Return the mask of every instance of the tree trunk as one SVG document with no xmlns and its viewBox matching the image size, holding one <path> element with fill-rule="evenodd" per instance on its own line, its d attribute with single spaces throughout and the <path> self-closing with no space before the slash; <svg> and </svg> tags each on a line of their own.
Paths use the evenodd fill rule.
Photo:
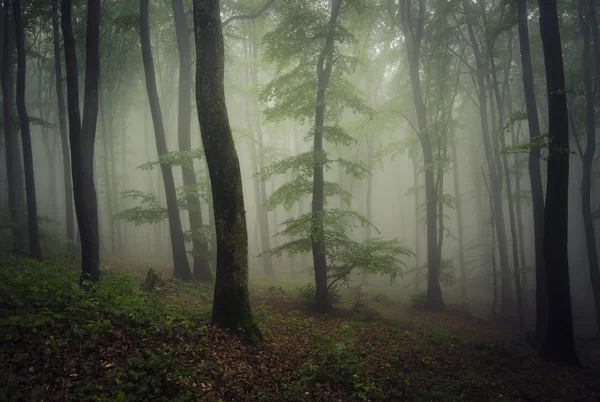
<svg viewBox="0 0 600 402">
<path fill-rule="evenodd" d="M 27 222 L 29 242 L 29 254 L 31 258 L 40 260 L 42 256 L 39 234 L 37 206 L 31 135 L 29 119 L 27 112 L 25 100 L 26 74 L 26 61 L 24 31 L 21 9 L 21 4 L 20 0 L 13 0 L 13 4 L 15 28 L 15 34 L 17 47 L 18 61 L 16 96 L 17 107 L 20 121 L 24 164 L 26 193 L 27 197 Z"/>
<path fill-rule="evenodd" d="M 111 176 L 109 172 L 111 155 L 110 154 L 110 146 L 112 142 L 109 138 L 113 133 L 109 133 L 106 124 L 106 109 L 102 101 L 102 97 L 100 97 L 100 110 L 102 133 L 103 155 L 104 184 L 105 192 L 105 197 L 108 213 L 108 228 L 111 246 L 111 251 L 113 255 L 117 255 L 117 239 L 115 235 L 115 224 L 113 200 L 111 192 Z M 115 177 L 112 177 L 112 181 L 114 181 Z"/>
<path fill-rule="evenodd" d="M 467 302 L 468 298 L 467 287 L 466 265 L 464 251 L 464 232 L 462 211 L 458 168 L 458 159 L 455 132 L 455 127 L 450 127 L 451 135 L 450 142 L 452 162 L 453 179 L 456 214 L 457 219 L 459 263 L 461 296 L 463 302 Z"/>
<path fill-rule="evenodd" d="M 548 320 L 547 330 L 541 352 L 542 356 L 552 360 L 579 365 L 577 354 L 575 350 L 571 305 L 569 269 L 567 248 L 568 228 L 569 130 L 562 51 L 556 0 L 539 0 L 540 26 L 545 62 L 549 121 L 549 154 L 548 158 L 546 203 L 544 214 L 544 229 L 543 248 L 546 265 Z"/>
<path fill-rule="evenodd" d="M 510 309 L 510 300 L 512 292 L 508 260 L 508 254 L 505 223 L 502 208 L 502 183 L 500 174 L 501 170 L 500 162 L 494 153 L 489 128 L 486 89 L 486 82 L 487 70 L 485 62 L 482 58 L 472 24 L 467 21 L 467 26 L 476 64 L 476 71 L 478 91 L 478 98 L 480 113 L 480 120 L 483 140 L 490 181 L 490 188 L 494 210 L 495 226 L 500 260 L 501 282 L 502 287 L 501 308 L 501 315 L 504 317 L 508 316 Z M 491 108 L 493 113 L 495 109 Z"/>
<path fill-rule="evenodd" d="M 191 95 L 192 79 L 190 37 L 192 30 L 188 27 L 182 0 L 172 0 L 172 5 L 174 16 L 179 54 L 179 97 L 178 120 L 178 138 L 180 151 L 191 151 L 191 114 L 192 110 Z M 194 269 L 193 274 L 195 280 L 202 282 L 212 282 L 213 278 L 210 266 L 208 248 L 206 241 L 200 237 L 198 232 L 203 228 L 203 223 L 200 200 L 198 196 L 188 194 L 186 200 L 188 207 L 189 222 L 192 235 Z M 197 183 L 194 169 L 193 160 L 189 166 L 182 165 L 183 184 L 187 187 L 196 187 Z"/>
<path fill-rule="evenodd" d="M 52 7 L 53 38 L 54 58 L 54 65 L 55 73 L 59 123 L 63 166 L 63 177 L 65 193 L 65 216 L 67 239 L 71 242 L 75 242 L 73 207 L 73 193 L 71 171 L 71 162 L 67 129 L 66 115 L 61 62 L 60 49 L 58 5 L 59 0 L 52 0 Z"/>
<path fill-rule="evenodd" d="M 155 134 L 157 153 L 159 157 L 168 152 L 164 127 L 156 83 L 155 72 L 153 61 L 150 38 L 149 15 L 149 0 L 140 0 L 140 36 L 147 91 Z M 167 164 L 161 164 L 161 168 L 167 205 L 169 228 L 174 267 L 173 277 L 191 281 L 193 278 L 190 270 L 185 247 L 185 242 L 177 202 L 177 197 L 172 168 Z"/>
<path fill-rule="evenodd" d="M 414 187 L 415 217 L 415 286 L 415 291 L 420 292 L 419 271 L 421 267 L 420 260 L 420 241 L 421 237 L 420 228 L 420 214 L 421 216 L 420 205 L 418 171 L 418 159 L 416 155 L 411 158 L 412 162 L 413 169 Z"/>
<path fill-rule="evenodd" d="M 517 228 L 516 224 L 509 164 L 507 154 L 503 153 L 501 158 L 506 184 L 506 189 L 508 201 L 509 219 L 512 242 L 513 271 L 517 300 L 517 309 L 519 326 L 522 332 L 525 327 L 524 317 L 523 298 L 521 284 L 521 274 L 519 256 Z M 504 134 L 504 96 L 500 96 L 499 85 L 497 79 L 496 68 L 493 53 L 493 45 L 488 45 L 491 68 L 491 73 L 498 111 L 498 126 L 496 130 L 496 135 L 500 140 L 500 148 L 504 149 L 506 145 Z M 505 93 L 508 87 L 509 73 L 512 62 L 512 38 L 511 31 L 509 31 L 508 46 L 508 62 L 509 66 L 505 69 L 503 80 L 503 93 Z"/>
<path fill-rule="evenodd" d="M 425 168 L 425 191 L 427 227 L 427 256 L 428 266 L 426 307 L 431 310 L 445 310 L 445 305 L 442 294 L 439 280 L 440 276 L 440 267 L 439 252 L 437 242 L 437 197 L 434 174 L 434 162 L 433 151 L 428 127 L 426 106 L 423 100 L 419 70 L 419 55 L 424 23 L 425 1 L 419 0 L 419 10 L 418 25 L 415 30 L 410 20 L 410 1 L 400 0 L 401 25 L 405 36 L 406 51 L 408 56 L 412 93 L 419 129 L 419 138 L 423 153 Z"/>
<path fill-rule="evenodd" d="M 526 0 L 517 0 L 518 18 L 518 27 L 523 81 L 531 148 L 530 146 L 528 162 L 532 201 L 534 232 L 536 300 L 536 324 L 535 337 L 537 343 L 541 343 L 546 331 L 548 316 L 546 301 L 547 296 L 543 247 L 544 219 L 544 199 L 540 161 L 539 135 L 540 131 L 535 94 L 527 18 L 528 17 Z"/>
<path fill-rule="evenodd" d="M 586 149 L 582 157 L 583 167 L 583 174 L 581 188 L 583 220 L 589 268 L 589 272 L 594 298 L 597 323 L 600 327 L 600 275 L 593 215 L 591 203 L 592 169 L 596 146 L 596 138 L 595 127 L 596 123 L 595 108 L 595 98 L 593 85 L 592 70 L 593 61 L 591 53 L 591 23 L 592 19 L 586 11 L 588 10 L 586 0 L 579 0 L 579 23 L 583 38 L 583 51 L 582 58 L 584 86 L 586 101 Z"/>
<path fill-rule="evenodd" d="M 5 145 L 8 185 L 8 196 L 12 230 L 15 242 L 14 247 L 15 251 L 20 252 L 24 251 L 22 232 L 24 221 L 24 213 L 22 209 L 25 203 L 23 184 L 23 175 L 21 161 L 21 151 L 15 131 L 13 101 L 13 73 L 12 69 L 13 41 L 13 37 L 11 34 L 10 4 L 9 0 L 4 0 L 4 14 L 4 39 L 2 59 L 2 75 L 1 80 L 3 96 L 3 110 Z"/>
<path fill-rule="evenodd" d="M 240 166 L 229 122 L 225 98 L 224 81 L 224 45 L 219 0 L 194 0 L 194 27 L 196 47 L 196 98 L 199 121 L 214 200 L 214 218 L 216 227 L 217 247 L 217 261 L 215 291 L 213 304 L 212 323 L 217 326 L 235 331 L 241 329 L 251 342 L 262 342 L 262 335 L 253 318 L 249 302 L 248 287 L 248 236 L 245 215 L 241 173 Z"/>
<path fill-rule="evenodd" d="M 319 312 L 326 312 L 331 309 L 328 293 L 328 284 L 325 248 L 324 219 L 324 170 L 320 155 L 323 151 L 323 132 L 325 121 L 325 95 L 331 75 L 333 64 L 335 33 L 334 29 L 340 12 L 341 0 L 333 0 L 331 4 L 331 14 L 325 44 L 319 56 L 317 64 L 317 74 L 318 80 L 315 116 L 315 128 L 313 149 L 315 161 L 313 183 L 312 206 L 311 238 L 316 289 L 316 295 L 314 309 Z"/>
<path fill-rule="evenodd" d="M 99 279 L 99 242 L 97 200 L 93 174 L 93 158 L 96 122 L 98 107 L 99 51 L 100 0 L 88 0 L 86 43 L 86 62 L 83 125 L 80 118 L 79 97 L 78 70 L 76 52 L 76 45 L 72 25 L 72 0 L 64 0 L 62 4 L 62 27 L 64 42 L 66 69 L 70 143 L 71 149 L 71 165 L 75 206 L 81 244 L 82 280 L 87 280 L 95 282 Z"/>
<path fill-rule="evenodd" d="M 265 166 L 265 154 L 263 134 L 263 130 L 261 122 L 261 117 L 262 113 L 260 110 L 257 97 L 253 97 L 252 102 L 252 108 L 257 138 L 258 154 L 258 168 L 262 171 Z M 261 203 L 260 208 L 260 227 L 261 243 L 266 250 L 271 249 L 271 236 L 270 232 L 268 211 Z M 252 88 L 258 87 L 258 52 L 256 43 L 251 43 L 251 55 L 254 62 L 250 66 L 250 84 Z M 266 255 L 265 262 L 264 271 L 267 276 L 273 276 L 274 274 L 271 255 Z M 260 197 L 263 203 L 267 200 L 266 184 L 263 180 L 259 181 L 260 193 Z M 275 216 L 274 221 L 276 222 Z"/>
</svg>

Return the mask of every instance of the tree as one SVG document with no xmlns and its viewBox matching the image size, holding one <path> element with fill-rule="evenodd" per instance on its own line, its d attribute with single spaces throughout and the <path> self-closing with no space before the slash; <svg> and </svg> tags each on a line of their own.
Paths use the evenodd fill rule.
<svg viewBox="0 0 600 402">
<path fill-rule="evenodd" d="M 567 103 L 561 40 L 556 0 L 539 0 L 539 17 L 545 65 L 548 103 L 549 127 L 549 150 L 547 174 L 548 179 L 544 215 L 544 226 L 543 249 L 546 272 L 548 321 L 544 341 L 540 352 L 541 356 L 556 361 L 579 365 L 574 343 L 567 244 L 568 223 L 569 141 L 569 133 Z"/>
<path fill-rule="evenodd" d="M 330 308 L 327 283 L 327 271 L 325 249 L 325 239 L 324 226 L 322 217 L 325 197 L 324 190 L 324 184 L 323 163 L 319 158 L 315 158 L 313 177 L 312 212 L 311 229 L 311 240 L 315 277 L 316 291 L 315 310 L 325 312 Z M 323 151 L 323 133 L 325 118 L 325 95 L 330 79 L 333 66 L 335 31 L 335 26 L 340 12 L 341 0 L 332 0 L 331 7 L 331 14 L 325 43 L 317 62 L 317 89 L 315 119 L 315 127 L 313 151 L 317 154 Z"/>
<path fill-rule="evenodd" d="M 10 0 L 5 0 L 3 7 L 3 35 L 4 41 L 2 51 L 2 74 L 1 79 L 3 98 L 3 107 L 4 133 L 6 152 L 6 160 L 8 180 L 8 196 L 12 231 L 15 243 L 14 246 L 15 251 L 22 252 L 24 247 L 22 241 L 22 226 L 24 222 L 24 215 L 22 207 L 25 205 L 23 183 L 23 175 L 21 161 L 21 150 L 15 133 L 13 97 L 13 68 L 12 64 L 13 48 L 13 35 L 11 35 Z"/>
<path fill-rule="evenodd" d="M 592 169 L 596 147 L 596 123 L 594 85 L 594 81 L 592 68 L 594 61 L 592 57 L 591 26 L 593 20 L 587 10 L 595 13 L 595 9 L 588 7 L 590 0 L 578 0 L 578 9 L 579 24 L 583 40 L 583 47 L 582 58 L 585 99 L 585 111 L 586 145 L 585 152 L 582 152 L 577 133 L 573 133 L 582 158 L 583 174 L 581 186 L 582 208 L 582 213 L 589 269 L 590 282 L 592 286 L 596 315 L 596 321 L 600 326 L 600 276 L 595 229 L 591 202 L 592 178 Z M 600 77 L 596 77 L 597 82 Z"/>
<path fill-rule="evenodd" d="M 419 73 L 420 53 L 425 21 L 425 0 L 419 0 L 416 22 L 411 18 L 412 12 L 411 2 L 407 0 L 400 0 L 399 4 L 400 10 L 400 25 L 404 38 L 409 67 L 412 93 L 419 131 L 418 135 L 423 153 L 425 167 L 425 193 L 427 237 L 427 262 L 428 266 L 426 307 L 432 310 L 441 310 L 445 309 L 440 283 L 440 262 L 437 235 L 437 209 L 438 205 L 434 173 L 434 159 L 427 118 L 427 110 L 423 98 Z"/>
<path fill-rule="evenodd" d="M 83 122 L 80 118 L 78 72 L 75 40 L 72 25 L 72 0 L 64 0 L 62 4 L 62 19 L 61 23 L 63 32 L 66 70 L 70 145 L 74 200 L 81 244 L 82 280 L 88 280 L 94 282 L 99 281 L 99 234 L 97 197 L 94 181 L 94 148 L 98 108 L 99 66 L 100 13 L 101 9 L 100 0 L 88 0 L 87 5 L 85 82 Z"/>
<path fill-rule="evenodd" d="M 216 326 L 236 331 L 240 329 L 251 342 L 262 342 L 262 335 L 253 318 L 249 302 L 248 287 L 248 236 L 246 223 L 240 166 L 228 118 L 224 87 L 224 45 L 219 0 L 193 0 L 195 42 L 196 46 L 196 99 L 201 135 L 206 157 L 214 201 L 214 214 L 217 242 L 217 256 L 215 290 L 213 304 L 212 323 Z"/>
<path fill-rule="evenodd" d="M 54 59 L 55 79 L 57 98 L 61 145 L 63 166 L 63 177 L 65 192 L 65 210 L 67 239 L 72 242 L 75 240 L 73 212 L 73 194 L 71 172 L 71 162 L 67 129 L 65 102 L 64 96 L 60 50 L 59 25 L 59 0 L 52 0 L 53 47 L 54 49 Z"/>
<path fill-rule="evenodd" d="M 180 151 L 191 151 L 191 113 L 192 109 L 191 98 L 192 77 L 190 39 L 192 31 L 187 25 L 185 12 L 182 0 L 172 0 L 172 4 L 179 56 L 179 97 L 178 120 L 178 138 Z M 203 282 L 211 282 L 213 278 L 208 259 L 209 255 L 207 243 L 202 237 L 200 233 L 203 227 L 203 221 L 199 197 L 189 190 L 186 197 L 193 248 L 192 251 L 194 264 L 193 275 L 194 279 Z M 183 185 L 189 188 L 196 188 L 197 182 L 192 160 L 191 164 L 182 164 Z"/>
<path fill-rule="evenodd" d="M 546 300 L 547 296 L 543 247 L 544 219 L 544 197 L 540 164 L 540 152 L 539 141 L 540 131 L 534 85 L 534 80 L 531 56 L 527 18 L 527 0 L 517 0 L 518 28 L 523 82 L 529 132 L 531 146 L 529 150 L 528 162 L 532 201 L 534 228 L 536 291 L 536 341 L 542 342 L 547 322 Z"/>
<path fill-rule="evenodd" d="M 20 0 L 13 0 L 13 5 L 18 61 L 16 95 L 17 107 L 20 120 L 25 176 L 25 181 L 27 200 L 27 213 L 29 244 L 29 253 L 31 258 L 36 259 L 41 259 L 42 255 L 40 243 L 35 182 L 30 124 L 25 101 L 26 71 L 26 55 L 23 22 Z"/>
<path fill-rule="evenodd" d="M 164 127 L 156 83 L 154 64 L 151 47 L 149 20 L 149 0 L 140 0 L 140 33 L 142 56 L 146 81 L 146 86 L 154 128 L 157 150 L 159 158 L 168 152 Z M 168 218 L 174 264 L 174 277 L 186 280 L 193 280 L 190 270 L 185 247 L 185 242 L 177 202 L 177 197 L 172 169 L 167 163 L 161 163 L 161 168 L 167 205 Z"/>
</svg>

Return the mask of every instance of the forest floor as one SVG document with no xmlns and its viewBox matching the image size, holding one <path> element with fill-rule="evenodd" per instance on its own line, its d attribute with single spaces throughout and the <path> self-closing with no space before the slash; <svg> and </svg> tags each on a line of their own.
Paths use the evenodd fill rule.
<svg viewBox="0 0 600 402">
<path fill-rule="evenodd" d="M 309 314 L 302 300 L 307 291 L 256 283 L 251 289 L 251 304 L 265 339 L 261 346 L 246 345 L 241 337 L 209 326 L 212 293 L 209 287 L 174 281 L 164 281 L 153 293 L 139 290 L 144 278 L 103 268 L 103 279 L 87 293 L 77 286 L 78 274 L 59 262 L 38 263 L 7 254 L 0 254 L 0 400 L 49 401 L 83 400 L 104 401 L 355 401 L 368 400 L 405 401 L 528 401 L 600 401 L 600 376 L 597 370 L 566 367 L 539 360 L 510 329 L 491 322 L 467 317 L 457 312 L 431 313 L 421 312 L 376 293 L 365 292 L 358 300 L 342 302 L 331 315 Z"/>
</svg>

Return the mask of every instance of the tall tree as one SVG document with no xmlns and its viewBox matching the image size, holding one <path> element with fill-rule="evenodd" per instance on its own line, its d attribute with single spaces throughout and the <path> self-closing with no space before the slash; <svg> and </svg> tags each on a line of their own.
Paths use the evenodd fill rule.
<svg viewBox="0 0 600 402">
<path fill-rule="evenodd" d="M 322 49 L 317 62 L 317 89 L 315 119 L 315 130 L 313 148 L 315 155 L 315 160 L 313 176 L 313 181 L 311 235 L 311 240 L 316 287 L 315 310 L 321 312 L 325 312 L 331 308 L 328 295 L 326 258 L 325 249 L 325 238 L 323 218 L 325 194 L 324 189 L 324 173 L 323 164 L 318 155 L 323 151 L 323 131 L 325 120 L 325 95 L 330 79 L 334 61 L 335 25 L 340 12 L 341 0 L 332 0 L 331 7 L 331 12 L 325 44 Z"/>
<path fill-rule="evenodd" d="M 172 4 L 179 56 L 179 78 L 178 139 L 180 151 L 191 151 L 191 116 L 192 108 L 191 97 L 192 79 L 190 38 L 193 31 L 188 27 L 186 15 L 182 0 L 172 0 Z M 213 278 L 210 267 L 208 246 L 206 240 L 202 239 L 201 231 L 203 227 L 203 219 L 199 197 L 190 191 L 186 193 L 186 201 L 188 208 L 189 222 L 192 235 L 193 255 L 193 278 L 202 282 L 211 282 Z M 184 187 L 195 188 L 197 184 L 196 176 L 192 160 L 188 165 L 182 163 L 182 174 Z"/>
<path fill-rule="evenodd" d="M 15 131 L 14 119 L 13 86 L 13 65 L 12 61 L 13 55 L 14 36 L 11 33 L 11 21 L 10 0 L 5 0 L 3 6 L 3 34 L 4 40 L 2 52 L 2 68 L 1 81 L 3 97 L 3 103 L 4 135 L 5 140 L 9 206 L 12 230 L 15 242 L 15 251 L 22 252 L 24 247 L 22 241 L 22 226 L 24 223 L 23 207 L 25 202 L 24 197 L 23 178 L 21 160 L 21 151 Z"/>
<path fill-rule="evenodd" d="M 13 0 L 13 5 L 18 61 L 16 96 L 17 107 L 20 120 L 23 154 L 25 177 L 25 181 L 27 200 L 27 214 L 29 245 L 29 254 L 32 259 L 41 259 L 42 254 L 41 250 L 39 233 L 35 181 L 31 135 L 30 124 L 25 101 L 26 79 L 26 56 L 24 32 L 21 4 L 21 0 Z"/>
<path fill-rule="evenodd" d="M 582 211 L 590 278 L 594 298 L 597 322 L 600 326 L 600 276 L 595 229 L 591 201 L 592 177 L 592 168 L 596 147 L 596 125 L 594 83 L 592 68 L 594 61 L 592 55 L 591 27 L 592 19 L 587 11 L 596 11 L 588 7 L 590 0 L 579 0 L 578 12 L 580 29 L 583 39 L 583 46 L 582 59 L 585 103 L 586 148 L 582 156 L 583 168 L 583 174 L 581 186 L 582 206 Z M 600 77 L 595 77 L 597 82 Z M 578 133 L 573 133 L 576 138 Z"/>
<path fill-rule="evenodd" d="M 82 279 L 96 282 L 99 278 L 99 236 L 97 196 L 94 181 L 94 149 L 98 108 L 98 97 L 100 66 L 99 48 L 101 0 L 88 0 L 87 5 L 85 84 L 83 122 L 80 118 L 78 72 L 76 46 L 72 23 L 72 0 L 63 0 L 62 7 L 62 19 L 61 24 L 63 33 L 66 69 L 70 145 L 74 200 L 78 224 L 81 247 Z"/>
<path fill-rule="evenodd" d="M 580 365 L 574 345 L 573 323 L 572 318 L 568 256 L 567 249 L 568 233 L 569 159 L 569 133 L 567 103 L 561 39 L 556 0 L 539 0 L 539 18 L 545 64 L 549 122 L 549 152 L 547 168 L 547 182 L 546 201 L 544 213 L 544 227 L 543 248 L 546 272 L 548 320 L 544 342 L 540 352 L 543 357 L 557 361 Z"/>
<path fill-rule="evenodd" d="M 157 150 L 159 158 L 168 152 L 165 132 L 158 94 L 150 37 L 149 16 L 149 0 L 140 0 L 140 33 L 142 56 L 146 81 L 146 86 L 154 128 Z M 165 163 L 161 163 L 161 169 L 166 197 L 168 218 L 174 266 L 174 277 L 186 280 L 193 280 L 190 270 L 185 247 L 185 241 L 178 208 L 175 182 L 171 166 Z"/>
<path fill-rule="evenodd" d="M 533 71 L 529 38 L 527 4 L 526 0 L 517 0 L 518 26 L 522 74 L 531 148 L 529 150 L 528 163 L 532 202 L 534 229 L 534 243 L 536 287 L 536 327 L 535 338 L 538 343 L 542 342 L 547 324 L 547 315 L 546 302 L 547 296 L 543 247 L 544 219 L 544 197 L 540 161 L 540 130 L 535 93 Z"/>
<path fill-rule="evenodd" d="M 425 20 L 425 0 L 419 0 L 416 21 L 412 18 L 411 0 L 399 0 L 400 12 L 400 25 L 404 38 L 408 60 L 412 94 L 417 120 L 419 132 L 419 138 L 423 153 L 425 167 L 425 191 L 426 213 L 427 247 L 427 263 L 428 267 L 426 307 L 432 310 L 441 310 L 445 307 L 440 284 L 440 264 L 437 235 L 437 209 L 438 205 L 434 173 L 434 162 L 433 149 L 428 126 L 426 105 L 423 99 L 420 74 L 420 53 L 424 30 Z"/>
<path fill-rule="evenodd" d="M 54 56 L 55 81 L 56 87 L 61 145 L 63 166 L 63 177 L 65 193 L 65 210 L 67 238 L 72 243 L 75 239 L 74 220 L 73 211 L 73 194 L 71 172 L 71 162 L 67 130 L 66 113 L 63 86 L 63 80 L 60 51 L 59 22 L 59 0 L 52 0 L 52 7 L 53 40 Z"/>
<path fill-rule="evenodd" d="M 214 203 L 214 217 L 217 241 L 217 259 L 215 289 L 213 305 L 212 321 L 214 325 L 236 331 L 241 329 L 247 338 L 253 342 L 262 342 L 262 335 L 252 316 L 248 292 L 248 236 L 246 224 L 240 165 L 230 127 L 225 98 L 224 81 L 224 45 L 219 0 L 194 0 L 193 4 L 196 51 L 196 99 L 200 129 L 210 178 Z"/>
</svg>

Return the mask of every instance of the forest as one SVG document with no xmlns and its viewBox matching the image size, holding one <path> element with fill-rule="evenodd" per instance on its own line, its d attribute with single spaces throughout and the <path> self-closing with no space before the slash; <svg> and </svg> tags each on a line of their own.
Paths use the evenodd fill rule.
<svg viewBox="0 0 600 402">
<path fill-rule="evenodd" d="M 596 229 L 600 226 L 600 167 L 596 133 L 600 128 L 600 4 L 595 0 L 163 0 L 0 0 L 0 401 L 600 401 L 600 267 Z"/>
</svg>

